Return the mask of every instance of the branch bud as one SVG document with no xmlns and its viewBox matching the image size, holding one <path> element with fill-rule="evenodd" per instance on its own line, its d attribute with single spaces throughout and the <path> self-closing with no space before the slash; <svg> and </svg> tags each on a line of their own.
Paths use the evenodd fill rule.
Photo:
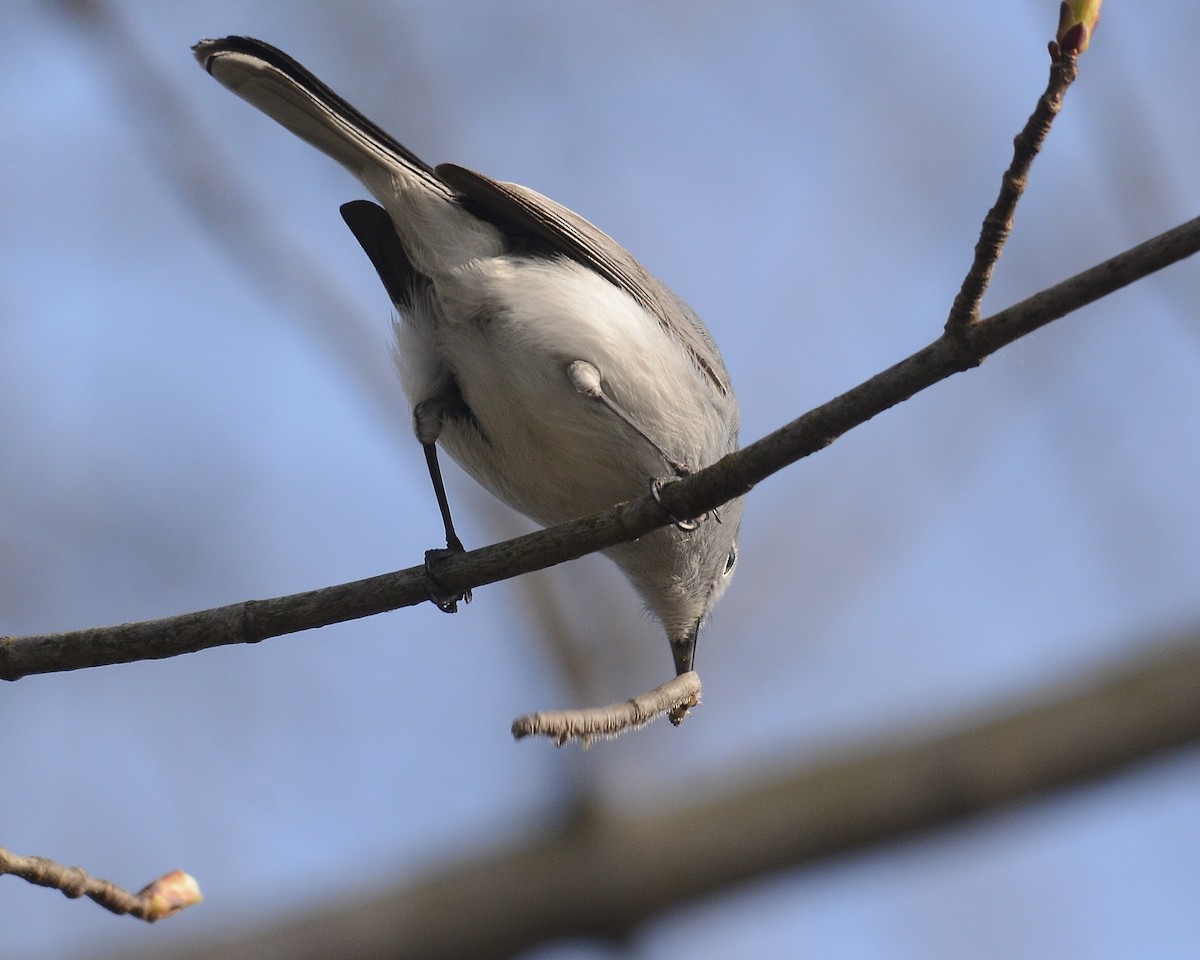
<svg viewBox="0 0 1200 960">
<path fill-rule="evenodd" d="M 176 870 L 159 878 L 140 891 L 139 895 L 149 903 L 151 915 L 146 918 L 152 921 L 170 916 L 189 906 L 197 904 L 203 899 L 198 885 L 194 878 L 182 871 Z"/>
<path fill-rule="evenodd" d="M 1059 23 L 1055 41 L 1050 44 L 1050 51 L 1053 59 L 1058 60 L 1065 56 L 1077 56 L 1087 49 L 1099 18 L 1100 9 L 1102 0 L 1063 0 L 1060 7 Z"/>
</svg>

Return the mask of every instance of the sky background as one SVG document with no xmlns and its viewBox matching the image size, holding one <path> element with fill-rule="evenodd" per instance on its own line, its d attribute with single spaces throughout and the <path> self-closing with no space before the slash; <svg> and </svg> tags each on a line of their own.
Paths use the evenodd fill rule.
<svg viewBox="0 0 1200 960">
<path fill-rule="evenodd" d="M 533 187 L 580 212 L 622 242 L 704 316 L 723 352 L 743 406 L 743 441 L 754 440 L 936 338 L 1020 128 L 1044 86 L 1054 2 L 892 4 L 435 2 L 6 3 L 0 20 L 0 633 L 29 634 L 143 619 L 327 585 L 411 565 L 440 540 L 440 521 L 387 352 L 390 304 L 336 209 L 364 192 L 347 174 L 204 76 L 188 49 L 199 38 L 244 32 L 283 47 L 429 162 L 452 161 Z M 0 881 L 0 959 L 42 960 L 172 943 L 413 876 L 442 861 L 531 835 L 584 793 L 616 809 L 669 810 L 908 728 L 926 728 L 1138 653 L 1200 622 L 1200 264 L 1175 266 L 1006 349 L 977 370 L 937 386 L 759 486 L 747 502 L 738 575 L 699 644 L 705 704 L 679 731 L 662 724 L 584 753 L 509 739 L 510 719 L 528 710 L 620 700 L 667 678 L 668 646 L 611 564 L 599 557 L 477 591 L 474 604 L 450 618 L 428 605 L 324 630 L 171 660 L 26 679 L 0 689 L 0 845 L 82 866 L 133 888 L 176 866 L 200 879 L 206 904 L 153 929 L 10 879 Z M 663 916 L 633 938 L 638 957 L 1193 959 L 1200 932 L 1200 750 L 1156 757 L 1117 776 L 902 842 L 773 876 Z M 984 308 L 990 313 L 1200 212 L 1200 9 L 1193 0 L 1111 2 L 1034 174 Z M 529 529 L 451 466 L 450 491 L 468 547 Z M 586 653 L 584 688 L 570 682 L 537 605 L 560 616 Z M 544 960 L 621 956 L 593 944 L 554 944 L 529 955 Z"/>
</svg>

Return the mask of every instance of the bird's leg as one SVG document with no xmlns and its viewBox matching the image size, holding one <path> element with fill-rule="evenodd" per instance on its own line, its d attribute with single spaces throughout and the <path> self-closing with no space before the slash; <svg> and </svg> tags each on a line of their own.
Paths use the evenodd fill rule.
<svg viewBox="0 0 1200 960">
<path fill-rule="evenodd" d="M 581 395 L 598 402 L 647 442 L 663 459 L 674 474 L 674 478 L 655 478 L 651 480 L 651 493 L 661 507 L 660 491 L 665 484 L 678 478 L 686 476 L 691 472 L 687 465 L 674 459 L 623 409 L 604 392 L 600 372 L 596 366 L 585 360 L 575 360 L 568 365 L 567 372 L 573 386 Z M 700 519 L 679 521 L 667 511 L 677 528 L 685 532 L 695 531 Z"/>
<path fill-rule="evenodd" d="M 568 365 L 567 372 L 573 386 L 579 394 L 599 403 L 647 442 L 663 459 L 677 477 L 685 476 L 690 472 L 686 465 L 679 462 L 670 457 L 659 443 L 655 440 L 623 409 L 604 392 L 599 370 L 595 365 L 583 360 L 575 360 Z"/>
<path fill-rule="evenodd" d="M 455 531 L 438 458 L 436 444 L 446 417 L 450 415 L 471 416 L 456 388 L 450 387 L 439 394 L 418 403 L 413 410 L 414 431 L 423 448 L 429 473 L 443 522 L 446 536 L 446 548 L 427 550 L 425 556 L 426 573 L 430 582 L 428 591 L 430 600 L 445 613 L 456 613 L 458 601 L 471 603 L 472 595 L 470 588 L 460 594 L 447 593 L 438 580 L 434 568 L 439 560 L 465 550 Z"/>
</svg>

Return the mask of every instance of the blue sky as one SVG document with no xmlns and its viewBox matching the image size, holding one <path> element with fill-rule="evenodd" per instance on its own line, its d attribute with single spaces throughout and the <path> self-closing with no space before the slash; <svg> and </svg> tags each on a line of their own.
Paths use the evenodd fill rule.
<svg viewBox="0 0 1200 960">
<path fill-rule="evenodd" d="M 3 13 L 0 181 L 0 632 L 20 634 L 127 621 L 315 587 L 410 565 L 440 537 L 437 514 L 388 355 L 389 304 L 336 209 L 364 192 L 349 176 L 205 77 L 188 50 L 200 37 L 246 32 L 282 46 L 430 162 L 453 161 L 528 185 L 574 208 L 620 240 L 696 308 L 720 343 L 744 409 L 743 439 L 752 440 L 933 340 L 940 328 L 1018 131 L 1044 84 L 1055 4 L 797 4 L 289 3 L 113 4 L 115 30 L 22 0 Z M 935 724 L 1149 648 L 1199 618 L 1200 269 L 1187 262 L 1066 319 L 880 418 L 757 488 L 747 506 L 738 576 L 700 644 L 705 706 L 678 732 L 662 725 L 582 754 L 508 740 L 510 718 L 531 709 L 622 698 L 661 681 L 671 664 L 665 642 L 610 564 L 598 558 L 483 590 L 456 618 L 419 608 L 242 649 L 22 681 L 0 690 L 0 844 L 74 863 L 134 887 L 175 866 L 198 876 L 205 906 L 151 930 L 10 880 L 0 883 L 0 958 L 46 958 L 157 945 L 412 875 L 437 862 L 533 832 L 581 790 L 620 810 L 696 800 L 918 724 Z M 660 918 L 635 938 L 641 956 L 883 958 L 1189 958 L 1200 935 L 1200 756 L 1193 749 L 1147 762 L 1113 779 L 832 863 L 785 873 Z M 1188 0 L 1133 6 L 1112 1 L 1033 177 L 984 310 L 998 309 L 1198 213 L 1200 8 Z M 528 529 L 455 470 L 448 480 L 468 546 Z M 588 690 L 573 688 L 545 635 L 548 604 L 585 650 Z M 558 944 L 538 958 L 609 956 L 595 945 Z"/>
</svg>

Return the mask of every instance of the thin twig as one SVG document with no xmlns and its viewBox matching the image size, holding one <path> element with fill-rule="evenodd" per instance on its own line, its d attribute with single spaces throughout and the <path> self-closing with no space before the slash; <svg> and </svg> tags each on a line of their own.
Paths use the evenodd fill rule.
<svg viewBox="0 0 1200 960">
<path fill-rule="evenodd" d="M 79 867 L 67 867 L 43 857 L 15 855 L 0 847 L 0 875 L 7 874 L 19 877 L 33 884 L 59 890 L 69 898 L 87 897 L 111 912 L 120 915 L 129 915 L 148 922 L 154 922 L 177 913 L 183 909 L 201 902 L 202 898 L 197 882 L 186 873 L 176 870 L 162 876 L 135 894 L 109 881 L 91 877 Z"/>
<path fill-rule="evenodd" d="M 1078 75 L 1077 56 L 1063 56 L 1052 61 L 1047 87 L 1022 131 L 1015 137 L 1013 159 L 1003 178 L 997 201 L 985 217 L 975 249 L 973 262 L 954 301 L 945 326 L 946 333 L 955 336 L 979 321 L 981 302 L 1003 248 L 1012 230 L 1015 209 L 1026 187 L 1028 173 L 1061 107 L 1067 89 Z"/>
<path fill-rule="evenodd" d="M 698 674 L 692 671 L 680 675 L 648 692 L 628 700 L 603 707 L 556 711 L 544 711 L 519 717 L 512 724 L 513 738 L 518 739 L 533 735 L 546 736 L 561 746 L 573 739 L 579 739 L 586 748 L 594 738 L 612 738 L 624 732 L 646 725 L 664 714 L 670 714 L 672 723 L 679 725 L 692 707 L 699 703 L 701 684 Z"/>
<path fill-rule="evenodd" d="M 935 383 L 978 365 L 984 358 L 1029 333 L 1147 275 L 1200 251 L 1200 216 L 973 325 L 954 338 L 945 335 L 904 360 L 717 463 L 662 488 L 662 507 L 650 495 L 616 506 L 604 512 L 484 548 L 452 556 L 439 564 L 438 579 L 448 593 L 493 583 L 570 560 L 633 539 L 673 521 L 663 511 L 682 519 L 695 518 L 746 492 L 764 478 L 825 447 L 841 435 Z M 40 636 L 0 637 L 0 679 L 15 680 L 28 675 L 173 656 L 231 643 L 252 642 L 413 605 L 428 599 L 423 565 L 392 573 L 270 600 L 254 600 L 158 620 Z"/>
</svg>

